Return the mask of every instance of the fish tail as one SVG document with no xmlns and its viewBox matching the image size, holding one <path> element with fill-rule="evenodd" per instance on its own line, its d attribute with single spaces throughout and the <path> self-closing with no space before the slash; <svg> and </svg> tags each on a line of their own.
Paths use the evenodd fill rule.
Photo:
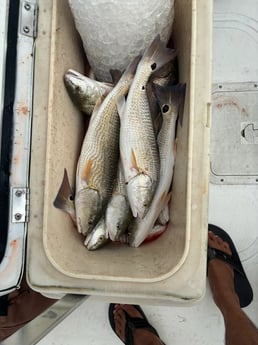
<svg viewBox="0 0 258 345">
<path fill-rule="evenodd" d="M 185 95 L 186 85 L 187 84 L 180 84 L 164 87 L 161 86 L 157 84 L 153 83 L 152 85 L 154 93 L 157 99 L 161 109 L 162 113 L 164 113 L 170 110 L 169 108 L 172 107 L 172 112 L 177 113 L 181 104 L 183 103 Z"/>
<path fill-rule="evenodd" d="M 66 169 L 64 169 L 64 174 L 62 182 L 56 197 L 53 203 L 54 206 L 59 209 L 69 214 L 74 224 L 76 225 L 76 219 L 74 201 L 74 194 L 72 190 L 69 182 L 68 175 Z"/>
<path fill-rule="evenodd" d="M 56 197 L 53 203 L 55 207 L 60 209 L 64 209 L 66 200 L 73 200 L 73 194 L 69 181 L 67 171 L 68 170 L 64 169 L 64 174 L 62 182 Z"/>
<path fill-rule="evenodd" d="M 141 59 L 141 55 L 139 55 L 135 57 L 127 67 L 124 72 L 121 78 L 122 79 L 133 79 L 133 77 L 136 71 L 138 64 Z"/>
<path fill-rule="evenodd" d="M 113 84 L 116 85 L 121 77 L 122 74 L 120 70 L 114 69 L 110 69 L 110 72 L 112 79 Z"/>
<path fill-rule="evenodd" d="M 174 59 L 176 56 L 176 50 L 174 49 L 167 48 L 165 44 L 160 40 L 160 35 L 157 35 L 150 45 L 145 51 L 143 57 L 143 59 L 149 61 L 151 65 L 152 70 L 154 71 L 160 68 L 170 61 Z"/>
</svg>

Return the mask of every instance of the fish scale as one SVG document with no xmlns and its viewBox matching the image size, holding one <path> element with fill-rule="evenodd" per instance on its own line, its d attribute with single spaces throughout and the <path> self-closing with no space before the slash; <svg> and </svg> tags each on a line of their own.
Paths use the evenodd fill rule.
<svg viewBox="0 0 258 345">
<path fill-rule="evenodd" d="M 148 79 L 146 76 L 147 74 L 145 70 L 138 76 L 138 81 L 135 86 L 135 92 L 128 97 L 128 102 L 130 102 L 130 99 L 138 99 L 137 103 L 132 102 L 132 105 L 130 109 L 130 116 L 127 123 L 128 124 L 124 126 L 125 136 L 127 132 L 128 137 L 128 141 L 131 145 L 137 154 L 137 165 L 144 170 L 150 171 L 149 173 L 153 172 L 152 179 L 156 179 L 158 174 L 159 160 L 156 141 L 153 129 L 152 120 L 150 116 L 150 112 L 146 92 L 143 90 L 141 90 L 142 86 L 146 84 Z M 131 133 L 130 128 L 133 128 L 135 133 L 141 133 L 143 128 L 145 135 L 141 136 L 141 140 L 138 140 L 140 136 L 135 136 L 134 133 Z M 130 133 L 132 135 L 129 137 Z"/>
<path fill-rule="evenodd" d="M 103 179 L 103 171 L 110 168 L 115 171 L 116 166 L 119 153 L 118 147 L 119 139 L 119 127 L 120 121 L 117 113 L 114 99 L 113 98 L 109 101 L 114 103 L 114 107 L 108 107 L 105 113 L 99 115 L 88 129 L 86 137 L 82 149 L 82 154 L 79 167 L 79 176 L 88 159 L 92 159 L 92 169 L 95 173 L 90 178 L 87 184 L 95 188 L 100 189 L 105 185 L 109 186 L 108 190 L 110 191 L 110 181 L 114 176 L 114 172 L 111 176 L 107 175 L 107 179 Z M 108 151 L 104 150 L 103 147 L 108 148 Z M 101 146 L 96 144 L 101 141 Z M 78 182 L 80 183 L 80 178 Z"/>
</svg>

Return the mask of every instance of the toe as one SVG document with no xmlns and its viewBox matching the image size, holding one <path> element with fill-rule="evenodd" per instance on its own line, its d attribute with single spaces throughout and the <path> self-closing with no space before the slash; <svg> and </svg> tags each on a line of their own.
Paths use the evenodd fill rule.
<svg viewBox="0 0 258 345">
<path fill-rule="evenodd" d="M 125 339 L 125 321 L 126 323 L 125 316 L 123 310 L 120 305 L 116 305 L 114 309 L 114 313 L 115 329 L 116 334 L 120 337 L 120 338 L 123 342 Z"/>
<path fill-rule="evenodd" d="M 132 305 L 122 305 L 122 309 L 127 312 L 129 316 L 133 317 L 137 317 L 142 318 L 142 314 Z"/>
<path fill-rule="evenodd" d="M 208 243 L 209 247 L 220 250 L 229 255 L 233 254 L 232 253 L 229 244 L 221 238 L 213 233 L 212 231 L 209 231 L 208 236 Z"/>
</svg>

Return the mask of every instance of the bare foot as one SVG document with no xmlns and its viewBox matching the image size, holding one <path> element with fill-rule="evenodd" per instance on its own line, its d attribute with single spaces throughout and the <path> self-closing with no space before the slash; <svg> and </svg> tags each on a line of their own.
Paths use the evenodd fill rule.
<svg viewBox="0 0 258 345">
<path fill-rule="evenodd" d="M 134 306 L 132 305 L 117 304 L 115 307 L 114 312 L 115 330 L 117 334 L 124 343 L 125 341 L 125 331 L 126 319 L 124 311 L 125 311 L 132 317 L 142 318 L 142 316 Z M 133 344 L 136 345 L 159 345 L 163 344 L 161 340 L 154 333 L 147 329 L 135 329 L 133 332 L 133 340 L 134 340 Z"/>
<path fill-rule="evenodd" d="M 208 264 L 208 277 L 214 300 L 216 304 L 224 314 L 227 311 L 229 306 L 237 306 L 239 309 L 239 299 L 235 291 L 234 284 L 234 271 L 230 265 L 218 259 L 212 259 Z M 223 241 L 220 237 L 216 236 L 213 232 L 209 231 L 208 236 L 208 244 L 210 248 L 218 249 L 229 255 L 232 254 L 229 246 L 227 242 Z"/>
</svg>

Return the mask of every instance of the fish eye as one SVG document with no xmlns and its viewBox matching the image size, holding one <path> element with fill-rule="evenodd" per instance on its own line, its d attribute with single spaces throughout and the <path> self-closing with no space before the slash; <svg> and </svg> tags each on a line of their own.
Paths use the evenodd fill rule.
<svg viewBox="0 0 258 345">
<path fill-rule="evenodd" d="M 120 230 L 118 229 L 120 229 L 120 225 L 118 223 L 116 226 L 116 229 Z"/>
<path fill-rule="evenodd" d="M 99 238 L 100 241 L 103 241 L 104 240 L 104 236 L 102 234 Z"/>
<path fill-rule="evenodd" d="M 164 113 L 168 112 L 169 108 L 169 106 L 168 105 L 164 105 L 162 108 L 162 112 Z"/>
<path fill-rule="evenodd" d="M 145 86 L 142 86 L 142 90 L 145 90 Z"/>
<path fill-rule="evenodd" d="M 151 65 L 151 69 L 154 70 L 156 69 L 156 63 L 154 63 Z"/>
<path fill-rule="evenodd" d="M 70 195 L 68 196 L 70 197 L 68 197 L 71 202 L 72 200 L 73 202 L 74 198 L 72 194 Z"/>
<path fill-rule="evenodd" d="M 90 219 L 88 222 L 88 225 L 92 225 L 93 223 L 92 219 L 91 221 Z"/>
</svg>

